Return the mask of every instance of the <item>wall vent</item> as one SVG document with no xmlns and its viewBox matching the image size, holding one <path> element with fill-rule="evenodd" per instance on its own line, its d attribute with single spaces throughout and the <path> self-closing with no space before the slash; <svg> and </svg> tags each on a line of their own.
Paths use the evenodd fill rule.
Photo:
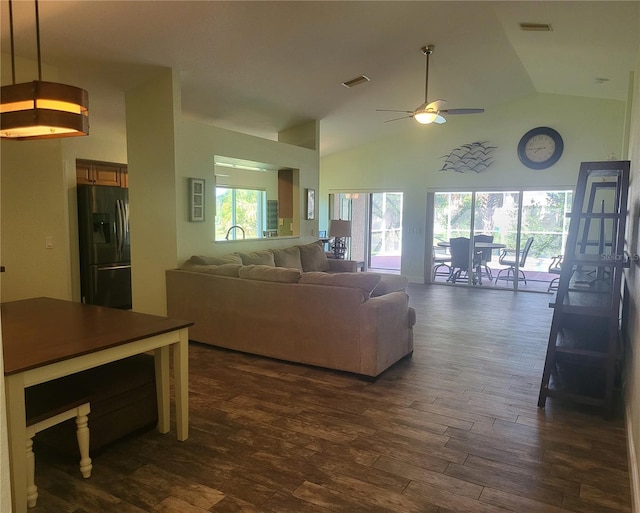
<svg viewBox="0 0 640 513">
<path fill-rule="evenodd" d="M 530 23 L 522 22 L 519 24 L 522 31 L 552 31 L 552 28 L 550 24 L 542 23 Z"/>
</svg>

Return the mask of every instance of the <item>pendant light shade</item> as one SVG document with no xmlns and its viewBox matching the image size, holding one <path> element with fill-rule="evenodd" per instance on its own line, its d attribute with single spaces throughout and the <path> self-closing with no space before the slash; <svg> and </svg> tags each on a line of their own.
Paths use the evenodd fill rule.
<svg viewBox="0 0 640 513">
<path fill-rule="evenodd" d="M 38 0 L 35 0 L 35 13 L 37 44 L 38 81 L 15 84 L 15 65 L 13 37 L 13 21 L 12 0 L 9 0 L 9 14 L 11 45 L 11 56 L 13 84 L 0 87 L 0 138 L 23 140 L 57 138 L 88 135 L 89 131 L 88 112 L 88 93 L 83 89 L 65 84 L 41 81 L 41 72 L 39 20 Z"/>
<path fill-rule="evenodd" d="M 88 112 L 88 94 L 85 90 L 69 85 L 50 82 L 34 81 L 32 82 L 2 86 L 0 93 L 0 137 L 18 140 L 67 137 L 88 135 L 89 131 Z"/>
</svg>

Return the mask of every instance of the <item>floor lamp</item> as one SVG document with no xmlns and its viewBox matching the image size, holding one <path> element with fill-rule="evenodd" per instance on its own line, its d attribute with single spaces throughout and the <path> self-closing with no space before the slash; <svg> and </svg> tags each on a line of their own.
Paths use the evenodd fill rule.
<svg viewBox="0 0 640 513">
<path fill-rule="evenodd" d="M 347 248 L 346 238 L 351 236 L 351 220 L 330 220 L 329 232 L 329 236 L 334 238 L 332 249 L 333 253 L 333 258 L 338 259 L 344 259 Z"/>
</svg>

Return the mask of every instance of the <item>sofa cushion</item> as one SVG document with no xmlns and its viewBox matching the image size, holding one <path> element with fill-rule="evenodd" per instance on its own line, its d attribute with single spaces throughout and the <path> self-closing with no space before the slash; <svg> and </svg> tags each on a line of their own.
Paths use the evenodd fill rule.
<svg viewBox="0 0 640 513">
<path fill-rule="evenodd" d="M 262 281 L 286 283 L 296 283 L 301 275 L 301 271 L 297 269 L 270 266 L 266 265 L 249 265 L 239 268 L 239 278 Z"/>
<path fill-rule="evenodd" d="M 373 297 L 381 296 L 392 292 L 401 291 L 405 291 L 408 285 L 408 281 L 407 277 L 401 275 L 381 274 L 379 282 L 370 295 Z"/>
<path fill-rule="evenodd" d="M 212 265 L 235 264 L 243 264 L 241 257 L 236 253 L 218 257 L 197 255 L 192 256 L 188 262 L 199 265 Z"/>
<path fill-rule="evenodd" d="M 316 242 L 297 246 L 299 249 L 302 268 L 303 272 L 324 271 L 329 271 L 329 263 L 327 258 L 321 241 Z"/>
<path fill-rule="evenodd" d="M 281 249 L 273 249 L 273 255 L 276 267 L 293 268 L 302 271 L 303 269 L 301 261 L 300 251 L 297 246 Z"/>
<path fill-rule="evenodd" d="M 380 275 L 371 273 L 348 272 L 342 273 L 306 272 L 300 276 L 298 283 L 305 284 L 326 285 L 353 288 L 360 288 L 363 292 L 365 297 L 369 297 L 380 280 Z"/>
<path fill-rule="evenodd" d="M 262 250 L 246 254 L 244 253 L 239 253 L 240 256 L 244 265 L 267 265 L 273 267 L 275 267 L 274 253 L 270 250 Z"/>
<path fill-rule="evenodd" d="M 182 270 L 194 272 L 199 272 L 208 274 L 232 277 L 239 277 L 238 271 L 242 266 L 242 264 L 233 264 L 211 265 L 199 265 L 188 262 L 182 266 Z"/>
</svg>

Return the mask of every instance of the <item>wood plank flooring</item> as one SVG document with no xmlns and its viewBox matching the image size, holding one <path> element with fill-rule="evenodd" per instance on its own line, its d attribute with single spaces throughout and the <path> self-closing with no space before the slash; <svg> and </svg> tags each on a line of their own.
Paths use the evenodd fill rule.
<svg viewBox="0 0 640 513">
<path fill-rule="evenodd" d="M 549 400 L 544 411 L 536 406 L 551 317 L 548 295 L 411 284 L 409 294 L 417 313 L 414 358 L 400 362 L 374 383 L 350 375 L 221 350 L 197 344 L 190 345 L 190 389 L 191 433 L 186 443 L 150 430 L 113 445 L 94 457 L 92 478 L 83 481 L 74 462 L 41 455 L 36 464 L 40 499 L 33 513 L 155 512 L 160 513 L 328 513 L 462 513 L 535 512 L 618 513 L 631 511 L 624 425 L 620 413 L 615 421 L 604 421 L 599 414 Z"/>
</svg>

